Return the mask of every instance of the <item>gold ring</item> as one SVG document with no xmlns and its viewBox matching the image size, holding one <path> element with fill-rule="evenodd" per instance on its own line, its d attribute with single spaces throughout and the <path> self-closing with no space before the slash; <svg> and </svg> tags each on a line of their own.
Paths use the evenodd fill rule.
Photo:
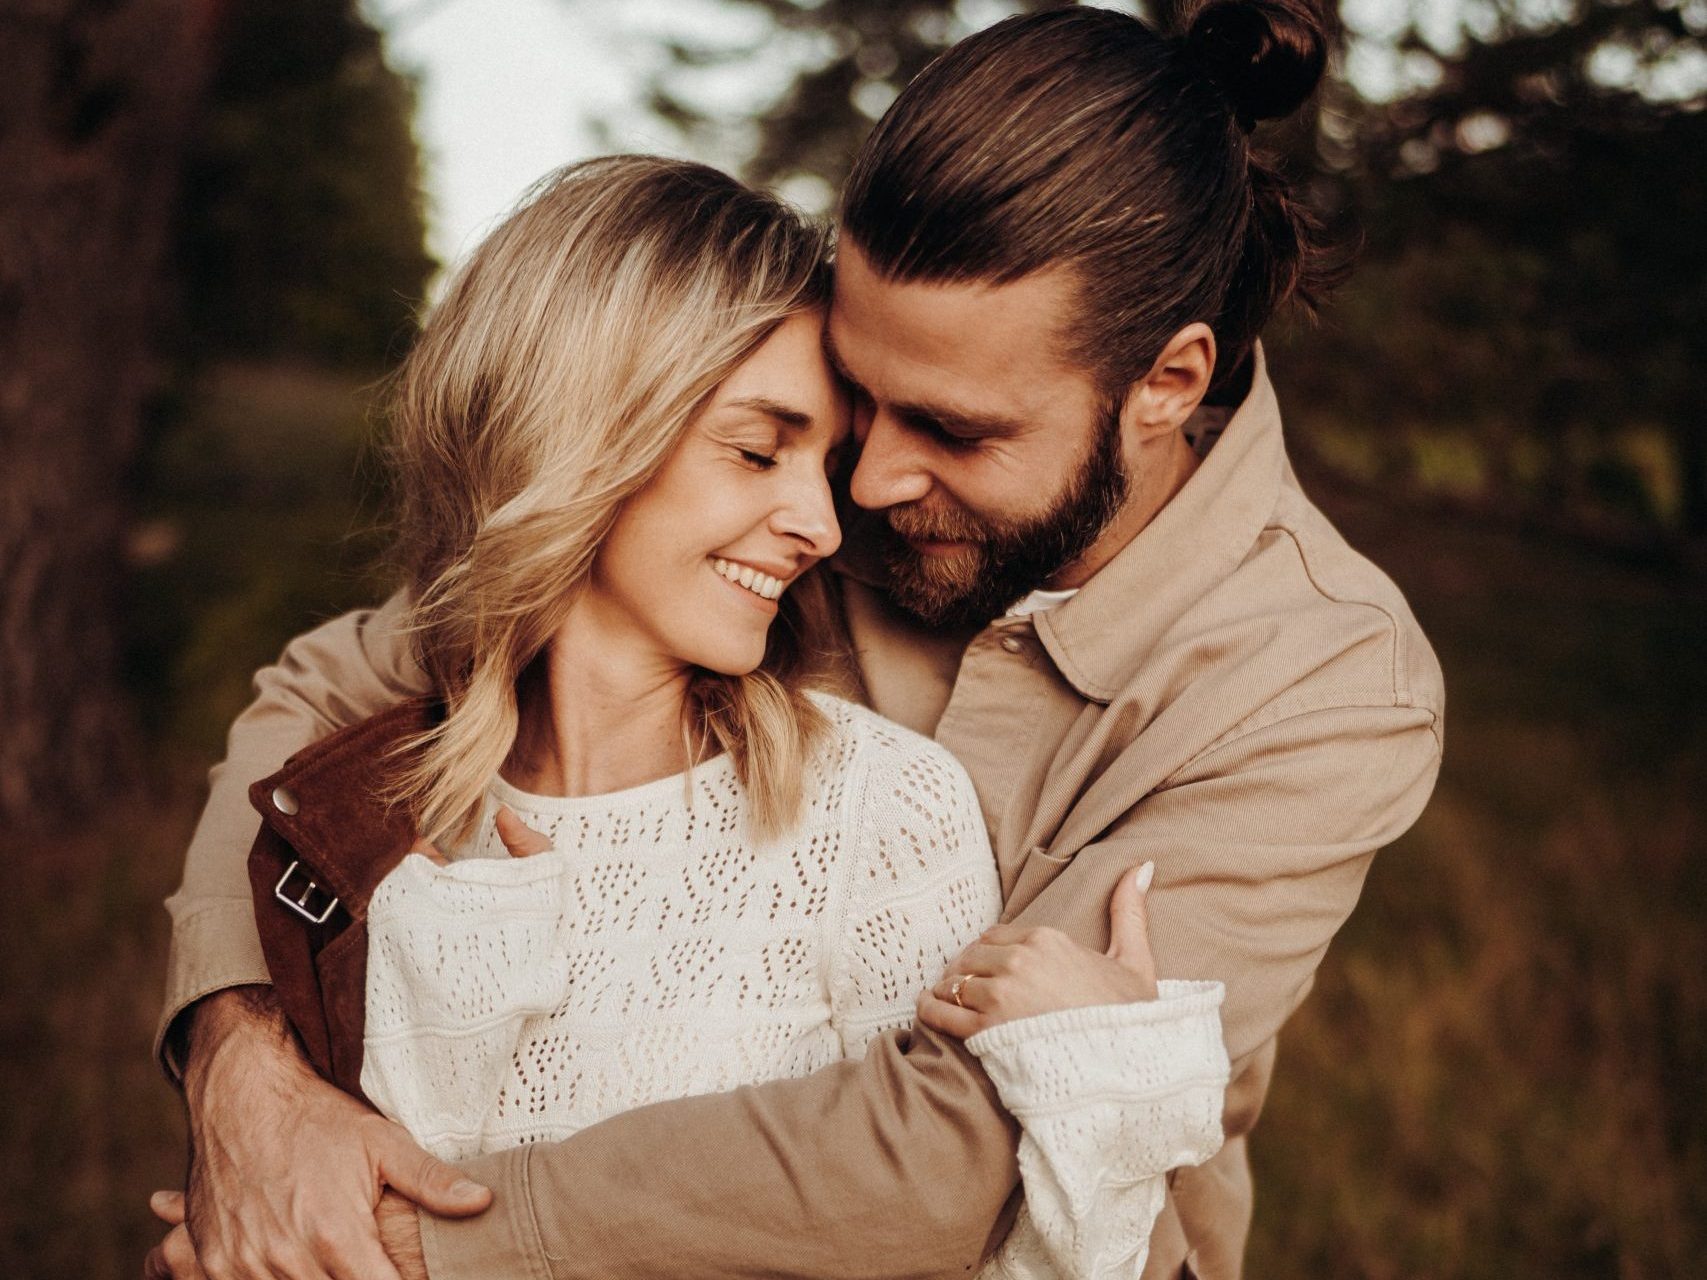
<svg viewBox="0 0 1707 1280">
<path fill-rule="evenodd" d="M 956 1005 L 962 1009 L 966 1008 L 961 997 L 962 987 L 976 975 L 963 975 L 957 977 L 951 985 L 950 995 Z"/>
</svg>

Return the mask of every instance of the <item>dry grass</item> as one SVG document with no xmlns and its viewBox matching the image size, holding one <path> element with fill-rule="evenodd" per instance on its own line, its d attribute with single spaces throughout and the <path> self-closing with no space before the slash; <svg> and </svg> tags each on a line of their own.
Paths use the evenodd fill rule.
<svg viewBox="0 0 1707 1280">
<path fill-rule="evenodd" d="M 1406 586 L 1448 669 L 1447 763 L 1433 803 L 1411 835 L 1378 858 L 1363 903 L 1329 958 L 1316 993 L 1288 1027 L 1273 1098 L 1254 1145 L 1261 1199 L 1250 1264 L 1253 1277 L 1617 1277 L 1624 1280 L 1707 1275 L 1707 859 L 1700 800 L 1707 792 L 1706 614 L 1700 589 L 1651 566 L 1609 563 L 1589 553 L 1520 543 L 1503 534 L 1429 529 L 1425 542 L 1391 516 L 1347 502 L 1340 519 Z"/>
<path fill-rule="evenodd" d="M 1639 1280 L 1707 1275 L 1707 861 L 1700 798 L 1707 793 L 1707 614 L 1701 590 L 1657 569 L 1470 529 L 1418 525 L 1404 511 L 1335 498 L 1328 504 L 1353 537 L 1402 581 L 1444 658 L 1451 700 L 1446 768 L 1435 801 L 1413 834 L 1378 859 L 1364 900 L 1286 1036 L 1274 1095 L 1255 1144 L 1260 1200 L 1249 1271 L 1253 1280 L 1526 1276 Z M 139 651 L 162 753 L 156 808 L 113 815 L 90 832 L 36 847 L 8 843 L 8 920 L 0 932 L 1 1032 L 11 1068 L 1 1090 L 0 1273 L 15 1277 L 132 1277 L 156 1232 L 144 1206 L 148 1190 L 182 1176 L 182 1137 L 176 1102 L 146 1057 L 166 951 L 163 911 L 199 797 L 196 780 L 254 665 L 313 615 L 373 589 L 357 570 L 370 541 L 348 541 L 360 419 L 351 391 L 307 375 L 251 372 L 220 382 L 210 410 L 187 430 L 154 516 L 184 525 L 183 550 L 147 578 Z M 311 427 L 298 437 L 279 426 L 294 414 Z"/>
</svg>

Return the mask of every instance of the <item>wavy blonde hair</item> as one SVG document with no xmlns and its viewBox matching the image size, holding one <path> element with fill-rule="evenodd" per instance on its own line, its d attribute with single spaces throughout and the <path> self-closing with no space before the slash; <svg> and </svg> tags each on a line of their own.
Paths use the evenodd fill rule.
<svg viewBox="0 0 1707 1280">
<path fill-rule="evenodd" d="M 549 177 L 476 251 L 449 287 L 396 378 L 390 408 L 401 556 L 413 593 L 412 631 L 416 654 L 444 705 L 443 720 L 407 747 L 397 793 L 430 838 L 466 835 L 518 731 L 518 682 L 558 631 L 621 507 L 659 471 L 710 394 L 785 318 L 828 302 L 827 238 L 787 205 L 704 165 L 619 155 L 572 165 Z M 815 674 L 833 670 L 833 622 L 821 576 L 810 572 L 785 593 L 759 669 L 739 677 L 695 669 L 683 726 L 693 758 L 722 749 L 732 756 L 761 835 L 783 829 L 800 810 L 807 752 L 824 719 L 804 692 Z"/>
</svg>

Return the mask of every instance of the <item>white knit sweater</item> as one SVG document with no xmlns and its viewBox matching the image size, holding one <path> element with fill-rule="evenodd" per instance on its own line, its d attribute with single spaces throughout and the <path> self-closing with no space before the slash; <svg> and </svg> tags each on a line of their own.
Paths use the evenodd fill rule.
<svg viewBox="0 0 1707 1280">
<path fill-rule="evenodd" d="M 833 728 L 811 762 L 810 802 L 786 838 L 756 844 L 746 831 L 743 794 L 726 757 L 627 791 L 585 798 L 534 797 L 495 780 L 477 834 L 444 869 L 411 855 L 381 883 L 370 904 L 364 1092 L 435 1154 L 452 1159 L 566 1135 L 633 1106 L 811 1072 L 840 1058 L 861 1056 L 874 1036 L 911 1023 L 917 994 L 999 914 L 998 878 L 971 780 L 944 748 L 846 701 L 822 698 Z M 1027 1205 L 986 1275 L 1016 1277 L 1138 1275 L 1169 1168 L 1201 1162 L 1217 1150 L 1228 1065 L 1219 1030 L 1220 984 L 1164 982 L 1156 1002 L 1073 1009 L 1003 1024 L 968 1040 L 1023 1130 L 1019 1159 Z M 550 852 L 510 859 L 493 827 L 498 803 L 553 840 Z"/>
</svg>

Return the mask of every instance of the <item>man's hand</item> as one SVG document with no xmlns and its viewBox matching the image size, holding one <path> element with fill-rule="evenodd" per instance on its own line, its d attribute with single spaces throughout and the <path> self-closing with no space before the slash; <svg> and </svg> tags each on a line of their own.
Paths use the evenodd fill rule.
<svg viewBox="0 0 1707 1280">
<path fill-rule="evenodd" d="M 150 1199 L 150 1209 L 173 1230 L 145 1259 L 144 1280 L 206 1280 L 184 1223 L 185 1203 L 183 1192 L 158 1190 Z M 429 1280 L 421 1244 L 418 1218 L 414 1204 L 388 1189 L 383 1195 L 375 1215 L 382 1247 L 403 1280 Z"/>
<path fill-rule="evenodd" d="M 1149 862 L 1121 876 L 1110 899 L 1110 945 L 1105 953 L 1094 952 L 1056 929 L 1009 924 L 993 926 L 956 958 L 936 985 L 920 994 L 917 1017 L 924 1025 L 961 1039 L 1003 1022 L 1068 1008 L 1156 999 L 1158 989 L 1154 960 L 1149 944 L 1146 898 L 1155 867 Z"/>
<path fill-rule="evenodd" d="M 150 1259 L 156 1274 L 226 1280 L 402 1280 L 411 1275 L 389 1260 L 377 1218 L 386 1188 L 441 1216 L 472 1216 L 489 1206 L 491 1192 L 419 1148 L 404 1130 L 317 1076 L 304 1060 L 266 988 L 241 988 L 208 997 L 194 1014 L 184 1080 L 192 1144 L 186 1224 L 199 1270 L 181 1270 L 171 1262 L 182 1253 L 171 1234 Z M 412 1209 L 406 1232 L 395 1204 L 384 1206 L 387 1236 L 406 1246 L 413 1232 L 414 1276 L 423 1276 Z"/>
</svg>

